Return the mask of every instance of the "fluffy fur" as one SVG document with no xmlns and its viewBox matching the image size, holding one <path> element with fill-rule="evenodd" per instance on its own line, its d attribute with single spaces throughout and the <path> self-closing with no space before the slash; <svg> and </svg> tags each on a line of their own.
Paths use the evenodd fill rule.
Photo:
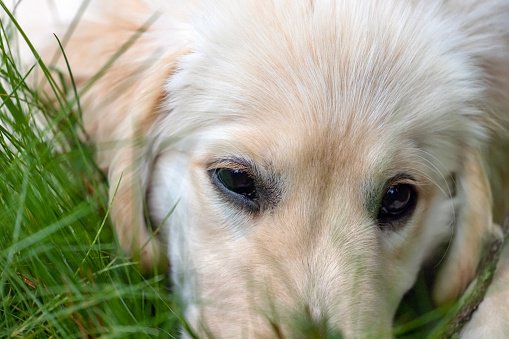
<svg viewBox="0 0 509 339">
<path fill-rule="evenodd" d="M 128 47 L 83 96 L 84 122 L 91 142 L 99 146 L 98 162 L 109 175 L 112 195 L 122 176 L 111 214 L 123 247 L 141 259 L 143 267 L 169 264 L 176 291 L 183 297 L 187 319 L 201 337 L 212 333 L 220 338 L 298 336 L 293 324 L 303 317 L 341 332 L 347 337 L 390 337 L 393 315 L 404 293 L 412 286 L 422 265 L 446 244 L 447 250 L 434 286 L 434 299 L 439 305 L 459 298 L 474 277 L 483 247 L 500 234 L 498 225 L 509 210 L 508 181 L 509 47 L 509 3 L 505 0 L 368 0 L 176 1 L 104 0 L 81 21 L 65 48 L 78 86 L 82 86 L 130 40 Z M 247 170 L 264 193 L 257 211 L 252 213 L 227 197 L 210 178 L 214 168 Z M 396 225 L 381 225 L 376 219 L 386 188 L 399 184 L 412 185 L 418 196 L 414 212 Z M 463 334 L 466 338 L 489 333 L 492 338 L 509 330 L 507 298 L 490 297 Z M 504 264 L 495 284 L 506 294 Z M 154 237 L 146 220 L 162 230 Z M 42 41 L 43 50 L 51 43 Z"/>
</svg>

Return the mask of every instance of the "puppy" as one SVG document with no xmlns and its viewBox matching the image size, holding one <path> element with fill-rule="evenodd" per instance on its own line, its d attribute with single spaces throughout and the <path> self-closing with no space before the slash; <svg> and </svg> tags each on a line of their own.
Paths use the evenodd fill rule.
<svg viewBox="0 0 509 339">
<path fill-rule="evenodd" d="M 98 146 L 97 162 L 109 175 L 113 219 L 121 245 L 140 260 L 142 267 L 170 269 L 176 293 L 182 298 L 187 321 L 199 337 L 241 338 L 303 337 L 300 325 L 304 319 L 331 333 L 341 333 L 345 338 L 390 337 L 393 315 L 405 292 L 412 286 L 422 265 L 441 248 L 448 247 L 435 281 L 433 296 L 438 305 L 455 301 L 473 280 L 483 247 L 501 234 L 498 225 L 509 210 L 508 139 L 509 89 L 509 3 L 505 0 L 277 0 L 267 1 L 245 0 L 184 1 L 105 0 L 92 3 L 64 47 L 76 83 L 82 90 L 83 117 L 89 140 Z M 507 310 L 509 301 L 496 299 L 478 313 L 462 335 L 473 335 L 484 326 L 498 335 L 509 328 L 507 311 L 490 316 L 490 309 Z M 51 50 L 50 36 L 39 39 L 41 50 Z"/>
</svg>

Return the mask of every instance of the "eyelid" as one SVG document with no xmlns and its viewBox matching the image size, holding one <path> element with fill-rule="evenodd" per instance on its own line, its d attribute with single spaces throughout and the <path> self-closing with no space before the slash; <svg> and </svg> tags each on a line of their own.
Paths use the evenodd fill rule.
<svg viewBox="0 0 509 339">
<path fill-rule="evenodd" d="M 419 182 L 410 175 L 404 173 L 402 174 L 397 175 L 389 180 L 386 184 L 386 189 L 388 189 L 394 186 L 404 184 L 408 184 L 414 186 L 420 186 Z"/>
<path fill-rule="evenodd" d="M 209 171 L 222 168 L 226 168 L 232 170 L 239 170 L 250 173 L 253 173 L 252 166 L 244 160 L 236 159 L 222 159 L 208 165 L 207 167 L 207 171 Z"/>
</svg>

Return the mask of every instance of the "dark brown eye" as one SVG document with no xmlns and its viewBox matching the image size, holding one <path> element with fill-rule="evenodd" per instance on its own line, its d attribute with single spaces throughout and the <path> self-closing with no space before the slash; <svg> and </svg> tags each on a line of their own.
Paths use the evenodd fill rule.
<svg viewBox="0 0 509 339">
<path fill-rule="evenodd" d="M 214 174 L 218 180 L 225 188 L 234 193 L 242 195 L 253 200 L 256 196 L 256 189 L 254 181 L 248 173 L 244 171 L 236 169 L 218 168 L 220 169 L 215 169 Z"/>
<path fill-rule="evenodd" d="M 258 194 L 254 178 L 247 172 L 239 169 L 217 168 L 211 171 L 212 182 L 217 186 L 219 190 L 225 194 L 226 196 L 243 205 L 245 205 L 251 209 L 256 209 L 258 206 L 257 202 Z"/>
<path fill-rule="evenodd" d="M 417 193 L 414 187 L 409 184 L 399 184 L 390 187 L 385 193 L 380 204 L 378 215 L 377 217 L 379 224 L 392 224 L 411 214 L 416 204 L 417 198 Z"/>
</svg>

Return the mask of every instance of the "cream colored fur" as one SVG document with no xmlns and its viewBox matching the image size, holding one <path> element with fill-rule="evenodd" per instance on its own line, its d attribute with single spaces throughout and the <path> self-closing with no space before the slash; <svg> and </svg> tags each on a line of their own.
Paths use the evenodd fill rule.
<svg viewBox="0 0 509 339">
<path fill-rule="evenodd" d="M 445 243 L 448 249 L 436 279 L 433 298 L 440 304 L 457 300 L 474 277 L 483 247 L 501 233 L 497 225 L 509 210 L 508 188 L 509 46 L 509 3 L 505 0 L 296 0 L 182 1 L 105 0 L 91 2 L 91 7 L 65 47 L 77 84 L 82 87 L 134 34 L 138 37 L 82 98 L 84 121 L 91 142 L 99 145 L 98 163 L 109 174 L 112 196 L 119 181 L 119 190 L 113 202 L 112 216 L 123 248 L 139 257 L 144 268 L 169 265 L 176 292 L 183 298 L 186 318 L 202 338 L 211 333 L 221 338 L 299 336 L 293 325 L 303 317 L 342 332 L 347 338 L 390 337 L 393 316 L 404 293 L 411 288 L 422 265 Z M 256 168 L 257 181 L 273 190 L 258 212 L 252 214 L 230 200 L 213 184 L 209 171 L 220 166 L 245 169 L 245 162 Z M 380 226 L 376 220 L 381 198 L 390 182 L 413 185 L 418 196 L 414 212 L 396 227 Z M 463 334 L 467 338 L 494 325 L 506 332 L 509 328 L 508 299 L 495 298 L 494 289 Z M 499 273 L 494 284 L 505 293 L 506 273 Z M 145 222 L 148 218 L 162 230 L 154 237 Z M 27 1 L 18 10 L 34 9 L 36 5 Z M 39 44 L 49 51 L 50 34 Z M 64 32 L 58 26 L 47 31 Z"/>
</svg>

